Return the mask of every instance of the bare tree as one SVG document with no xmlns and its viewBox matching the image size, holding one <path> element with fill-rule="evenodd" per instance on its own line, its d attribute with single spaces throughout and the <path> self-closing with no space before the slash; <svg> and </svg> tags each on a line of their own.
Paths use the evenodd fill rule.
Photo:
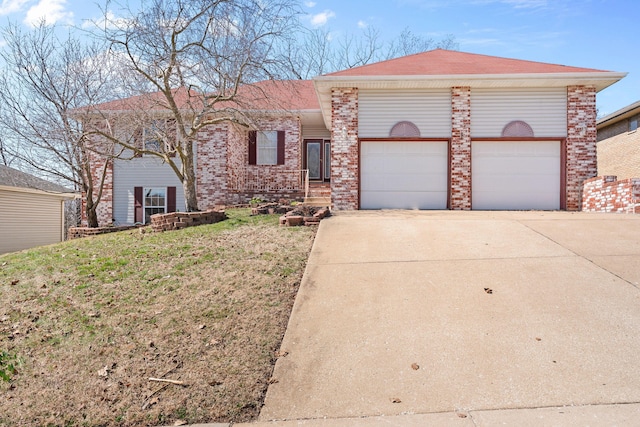
<svg viewBox="0 0 640 427">
<path fill-rule="evenodd" d="M 386 50 L 383 54 L 385 60 L 414 54 L 437 48 L 455 50 L 459 47 L 453 35 L 450 34 L 439 40 L 429 37 L 421 36 L 416 34 L 406 27 L 397 38 L 388 43 Z"/>
<path fill-rule="evenodd" d="M 9 155 L 32 172 L 64 185 L 71 186 L 85 194 L 84 204 L 88 225 L 92 227 L 98 226 L 96 211 L 101 198 L 103 185 L 109 163 L 108 157 L 99 171 L 91 171 L 90 156 L 98 154 L 89 151 L 87 134 L 76 116 L 79 108 L 105 101 L 111 92 L 109 85 L 112 81 L 105 73 L 101 46 L 94 44 L 86 45 L 71 33 L 65 38 L 59 38 L 57 34 L 60 29 L 43 23 L 32 31 L 22 31 L 18 25 L 10 24 L 1 31 L 6 45 L 0 54 L 6 66 L 0 78 L 0 123 L 4 129 L 3 160 Z M 110 157 L 112 150 L 108 149 L 105 153 Z"/>
<path fill-rule="evenodd" d="M 380 31 L 373 27 L 367 27 L 357 36 L 350 34 L 345 34 L 343 38 L 339 40 L 334 63 L 336 70 L 348 69 L 368 64 L 368 63 L 375 62 L 379 59 L 383 45 L 380 39 Z"/>
<path fill-rule="evenodd" d="M 112 19 L 106 8 L 104 34 L 113 53 L 123 60 L 122 67 L 125 71 L 122 81 L 133 96 L 117 106 L 118 114 L 111 114 L 106 106 L 93 108 L 94 120 L 88 122 L 95 136 L 120 145 L 136 155 L 150 155 L 159 157 L 171 167 L 183 185 L 187 211 L 199 211 L 196 187 L 194 148 L 197 134 L 207 127 L 223 122 L 232 122 L 248 125 L 252 120 L 245 113 L 251 102 L 244 88 L 260 80 L 281 78 L 287 61 L 281 49 L 287 37 L 293 36 L 297 24 L 298 7 L 296 0 L 142 0 L 138 12 L 127 8 L 121 9 L 126 18 Z M 142 140 L 154 142 L 147 145 Z"/>
<path fill-rule="evenodd" d="M 379 30 L 374 27 L 367 27 L 358 33 L 347 33 L 339 37 L 332 36 L 332 31 L 322 28 L 303 31 L 300 35 L 288 49 L 290 73 L 294 78 L 305 79 L 332 72 L 351 68 L 375 62 L 423 52 L 431 49 L 438 48 L 457 50 L 459 46 L 453 35 L 448 35 L 441 39 L 437 39 L 416 34 L 407 27 L 395 38 L 385 43 L 382 38 Z"/>
<path fill-rule="evenodd" d="M 298 79 L 307 79 L 311 77 L 321 75 L 331 71 L 335 70 L 335 55 L 336 53 L 331 44 L 331 31 L 321 28 L 310 30 L 300 32 L 300 39 L 293 39 L 293 43 L 287 46 L 285 57 L 288 62 L 288 68 L 292 74 L 292 77 Z"/>
</svg>

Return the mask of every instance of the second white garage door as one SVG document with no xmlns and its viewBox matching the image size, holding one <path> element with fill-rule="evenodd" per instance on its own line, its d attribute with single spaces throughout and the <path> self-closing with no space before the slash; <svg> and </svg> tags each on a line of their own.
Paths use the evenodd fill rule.
<svg viewBox="0 0 640 427">
<path fill-rule="evenodd" d="M 361 209 L 447 209 L 448 178 L 448 143 L 444 141 L 431 142 L 417 141 L 363 141 L 361 145 Z"/>
<path fill-rule="evenodd" d="M 472 208 L 482 210 L 527 210 L 532 209 L 551 210 L 560 209 L 561 171 L 560 141 L 545 141 L 483 142 L 472 142 Z"/>
</svg>

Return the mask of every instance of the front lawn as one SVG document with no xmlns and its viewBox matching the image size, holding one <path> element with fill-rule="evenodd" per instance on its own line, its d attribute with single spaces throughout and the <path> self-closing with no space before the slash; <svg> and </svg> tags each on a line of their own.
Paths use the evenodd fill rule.
<svg viewBox="0 0 640 427">
<path fill-rule="evenodd" d="M 190 423 L 248 421 L 258 415 L 316 230 L 308 227 L 279 227 L 277 215 L 249 217 L 248 210 L 230 210 L 228 221 L 166 233 L 146 233 L 139 229 L 93 237 L 0 256 L 0 392 L 2 396 L 1 425 L 123 425 L 168 425 L 180 420 Z M 149 378 L 168 379 L 179 383 L 148 380 Z"/>
</svg>

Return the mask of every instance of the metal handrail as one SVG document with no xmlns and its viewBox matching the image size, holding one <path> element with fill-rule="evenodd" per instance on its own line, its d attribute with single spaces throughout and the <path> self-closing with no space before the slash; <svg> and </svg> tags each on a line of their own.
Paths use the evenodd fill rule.
<svg viewBox="0 0 640 427">
<path fill-rule="evenodd" d="M 305 201 L 308 197 L 309 191 L 309 169 L 304 169 L 303 171 L 302 169 L 304 184 L 304 195 Z"/>
</svg>

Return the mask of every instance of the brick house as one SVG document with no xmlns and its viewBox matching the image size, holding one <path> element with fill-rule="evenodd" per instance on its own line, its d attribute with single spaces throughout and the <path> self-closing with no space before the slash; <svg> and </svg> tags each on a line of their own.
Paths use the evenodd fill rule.
<svg viewBox="0 0 640 427">
<path fill-rule="evenodd" d="M 335 210 L 399 208 L 404 209 L 546 209 L 580 210 L 583 180 L 596 176 L 596 93 L 621 79 L 626 74 L 438 49 L 316 77 L 311 81 L 261 82 L 256 86 L 278 100 L 280 108 L 252 105 L 257 117 L 252 130 L 226 123 L 204 130 L 197 142 L 197 189 L 201 208 L 244 202 L 253 196 L 268 199 L 324 196 Z M 108 195 L 99 212 L 101 223 L 114 219 L 119 223 L 143 222 L 146 213 L 184 209 L 180 184 L 171 170 L 156 159 L 115 160 L 106 187 Z"/>
<path fill-rule="evenodd" d="M 596 212 L 607 212 L 640 213 L 640 134 L 638 130 L 638 122 L 640 118 L 640 100 L 602 118 L 597 121 L 597 149 L 598 177 L 586 180 L 584 185 L 582 210 Z"/>
<path fill-rule="evenodd" d="M 640 100 L 602 118 L 597 121 L 597 144 L 598 176 L 616 176 L 620 179 L 640 178 L 640 133 L 638 129 L 638 123 L 640 119 Z"/>
</svg>

